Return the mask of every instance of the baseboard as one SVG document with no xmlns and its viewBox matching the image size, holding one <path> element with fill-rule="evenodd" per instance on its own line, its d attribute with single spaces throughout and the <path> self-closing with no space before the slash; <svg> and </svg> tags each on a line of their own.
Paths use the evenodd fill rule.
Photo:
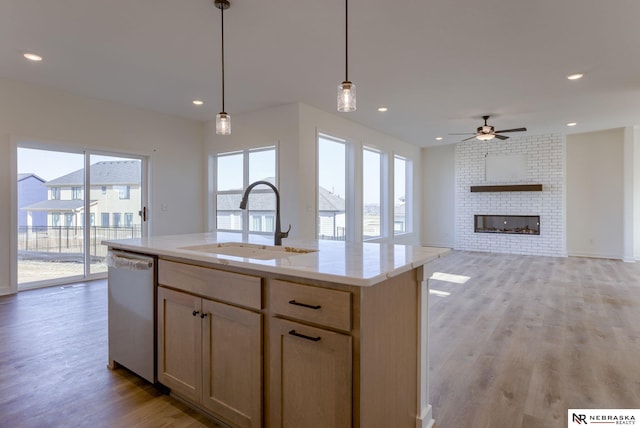
<svg viewBox="0 0 640 428">
<path fill-rule="evenodd" d="M 435 422 L 432 416 L 432 406 L 429 404 L 428 406 L 422 409 L 422 413 L 416 420 L 416 428 L 435 428 Z"/>
<path fill-rule="evenodd" d="M 635 258 L 631 257 L 623 257 L 622 260 L 623 262 L 630 263 L 635 263 L 637 260 Z"/>
<path fill-rule="evenodd" d="M 452 243 L 434 242 L 423 242 L 419 245 L 426 247 L 430 247 L 449 248 L 453 248 L 453 244 Z"/>
<path fill-rule="evenodd" d="M 570 257 L 579 257 L 594 258 L 605 259 L 624 260 L 624 259 L 621 255 L 617 254 L 605 254 L 585 252 L 569 252 L 568 255 Z"/>
<path fill-rule="evenodd" d="M 10 287 L 8 286 L 0 286 L 0 296 L 6 295 L 13 294 L 13 293 Z"/>
</svg>

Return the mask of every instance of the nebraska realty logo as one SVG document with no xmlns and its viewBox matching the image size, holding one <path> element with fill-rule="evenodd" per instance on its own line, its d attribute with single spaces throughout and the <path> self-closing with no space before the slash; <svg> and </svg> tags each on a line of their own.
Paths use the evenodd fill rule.
<svg viewBox="0 0 640 428">
<path fill-rule="evenodd" d="M 596 424 L 596 426 L 609 425 L 635 425 L 640 418 L 640 409 L 568 409 L 568 427 L 582 427 L 585 425 Z M 640 421 L 637 425 L 640 426 Z"/>
</svg>

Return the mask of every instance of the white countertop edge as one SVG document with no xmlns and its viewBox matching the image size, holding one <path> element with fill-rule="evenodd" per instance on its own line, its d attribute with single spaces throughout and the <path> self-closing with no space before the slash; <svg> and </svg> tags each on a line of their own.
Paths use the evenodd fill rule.
<svg viewBox="0 0 640 428">
<path fill-rule="evenodd" d="M 177 237 L 168 235 L 169 240 L 163 243 L 165 248 L 148 244 L 125 242 L 130 240 L 108 240 L 101 242 L 111 248 L 160 256 L 172 257 L 184 260 L 191 260 L 216 265 L 229 266 L 251 270 L 331 282 L 347 285 L 365 287 L 372 286 L 388 278 L 394 277 L 435 260 L 451 251 L 447 248 L 411 246 L 415 249 L 425 249 L 424 254 L 416 257 L 406 264 L 376 275 L 365 277 L 346 274 L 337 274 L 326 272 L 321 272 L 315 269 L 304 266 L 288 266 L 264 264 L 259 260 L 249 259 L 240 259 L 236 260 L 225 257 L 219 257 L 214 254 L 204 253 L 176 248 L 166 248 L 171 240 Z M 150 238 L 162 241 L 163 237 Z M 208 239 L 206 243 L 212 243 Z"/>
</svg>

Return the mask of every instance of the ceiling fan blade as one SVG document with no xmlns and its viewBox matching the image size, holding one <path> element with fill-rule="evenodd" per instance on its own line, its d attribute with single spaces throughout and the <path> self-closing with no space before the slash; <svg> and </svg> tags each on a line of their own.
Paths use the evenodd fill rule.
<svg viewBox="0 0 640 428">
<path fill-rule="evenodd" d="M 475 133 L 473 136 L 462 140 L 460 141 L 462 142 L 470 140 L 476 138 L 476 137 Z"/>
<path fill-rule="evenodd" d="M 495 133 L 499 133 L 516 132 L 522 132 L 527 131 L 527 128 L 521 127 L 523 128 L 518 128 L 503 130 L 495 131 Z"/>
<path fill-rule="evenodd" d="M 449 135 L 475 135 L 475 133 L 448 133 L 450 134 L 446 134 Z"/>
<path fill-rule="evenodd" d="M 508 136 L 498 135 L 497 134 L 493 136 L 496 136 L 494 137 L 499 139 L 501 140 L 505 140 L 509 138 Z"/>
</svg>

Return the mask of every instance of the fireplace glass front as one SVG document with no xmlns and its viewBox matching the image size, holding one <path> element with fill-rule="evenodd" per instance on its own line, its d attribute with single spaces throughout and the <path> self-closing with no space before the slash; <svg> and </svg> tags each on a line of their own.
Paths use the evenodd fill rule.
<svg viewBox="0 0 640 428">
<path fill-rule="evenodd" d="M 474 232 L 479 233 L 519 234 L 536 235 L 540 234 L 540 216 L 499 215 L 474 215 L 474 221 L 475 225 Z"/>
</svg>

